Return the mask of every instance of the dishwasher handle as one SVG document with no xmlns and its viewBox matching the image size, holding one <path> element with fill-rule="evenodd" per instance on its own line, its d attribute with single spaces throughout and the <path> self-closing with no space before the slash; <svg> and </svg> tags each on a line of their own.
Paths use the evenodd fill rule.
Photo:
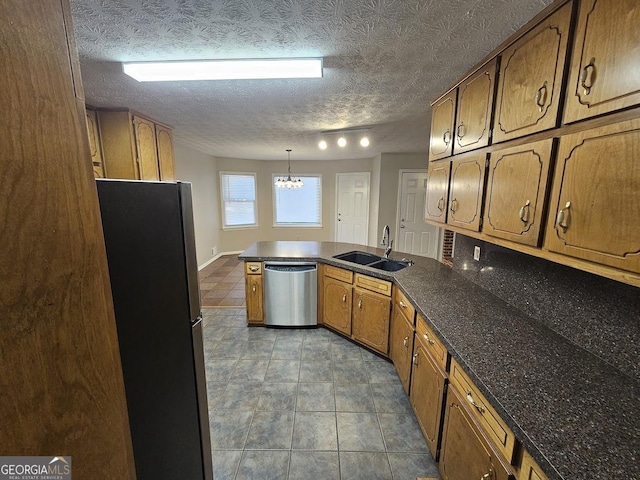
<svg viewBox="0 0 640 480">
<path fill-rule="evenodd" d="M 317 270 L 317 265 L 313 264 L 301 265 L 281 265 L 265 264 L 265 271 L 282 272 L 293 272 L 291 273 L 311 271 Z"/>
</svg>

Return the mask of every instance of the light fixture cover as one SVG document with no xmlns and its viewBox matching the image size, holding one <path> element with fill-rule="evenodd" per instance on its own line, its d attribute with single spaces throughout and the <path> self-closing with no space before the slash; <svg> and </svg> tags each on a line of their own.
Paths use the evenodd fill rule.
<svg viewBox="0 0 640 480">
<path fill-rule="evenodd" d="M 347 141 L 345 137 L 343 136 L 341 136 L 337 141 L 338 146 L 343 147 L 344 147 L 347 145 Z"/>
<path fill-rule="evenodd" d="M 370 143 L 368 138 L 367 136 L 363 136 L 360 141 L 360 145 L 363 147 L 368 147 Z"/>
<path fill-rule="evenodd" d="M 286 58 L 284 59 L 243 59 L 221 60 L 183 61 L 153 62 L 126 62 L 122 64 L 124 73 L 140 82 L 153 81 L 182 81 L 205 80 L 256 79 L 307 78 L 322 78 L 322 58 Z"/>
<path fill-rule="evenodd" d="M 322 150 L 328 149 L 327 148 L 327 142 L 325 140 L 321 140 L 318 145 L 318 147 Z"/>
</svg>

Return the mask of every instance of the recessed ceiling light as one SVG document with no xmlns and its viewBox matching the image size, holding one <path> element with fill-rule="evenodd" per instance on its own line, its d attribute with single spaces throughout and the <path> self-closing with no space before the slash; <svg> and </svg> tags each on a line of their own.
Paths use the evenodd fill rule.
<svg viewBox="0 0 640 480">
<path fill-rule="evenodd" d="M 289 59 L 271 59 L 253 60 L 249 59 L 159 62 L 131 62 L 123 63 L 123 72 L 140 82 L 149 81 L 181 81 L 204 80 L 257 79 L 306 78 L 322 78 L 322 58 L 291 58 Z"/>
<path fill-rule="evenodd" d="M 368 138 L 367 136 L 363 136 L 360 141 L 360 145 L 363 147 L 368 147 L 370 143 Z"/>
<path fill-rule="evenodd" d="M 341 136 L 337 141 L 338 146 L 343 147 L 345 147 L 347 143 L 347 141 L 345 137 L 343 136 Z"/>
<path fill-rule="evenodd" d="M 326 150 L 327 148 L 327 142 L 325 140 L 321 140 L 318 145 L 318 147 L 322 150 Z"/>
</svg>

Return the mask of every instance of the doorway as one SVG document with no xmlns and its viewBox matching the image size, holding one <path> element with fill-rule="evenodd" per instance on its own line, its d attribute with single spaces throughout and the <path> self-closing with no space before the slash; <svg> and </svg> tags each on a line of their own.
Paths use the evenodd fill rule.
<svg viewBox="0 0 640 480">
<path fill-rule="evenodd" d="M 339 173 L 336 177 L 336 241 L 341 242 L 367 245 L 368 236 L 370 172 L 361 172 L 359 173 Z"/>
<path fill-rule="evenodd" d="M 424 218 L 427 174 L 425 170 L 400 170 L 399 181 L 398 212 L 397 218 L 396 233 L 397 244 L 395 250 L 402 252 L 438 259 L 441 255 L 442 229 L 425 223 Z"/>
</svg>

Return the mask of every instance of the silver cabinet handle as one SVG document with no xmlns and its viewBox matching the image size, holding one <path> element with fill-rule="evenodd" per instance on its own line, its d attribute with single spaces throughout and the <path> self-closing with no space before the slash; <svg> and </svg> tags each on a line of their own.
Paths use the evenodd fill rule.
<svg viewBox="0 0 640 480">
<path fill-rule="evenodd" d="M 358 302 L 358 308 L 361 309 L 362 307 L 362 299 L 360 298 Z"/>
<path fill-rule="evenodd" d="M 543 85 L 538 89 L 535 98 L 535 102 L 538 107 L 539 111 L 542 112 L 547 98 L 547 82 L 545 81 Z"/>
<path fill-rule="evenodd" d="M 438 201 L 437 205 L 437 209 L 441 212 L 443 211 L 444 199 L 442 196 Z"/>
<path fill-rule="evenodd" d="M 445 145 L 448 145 L 451 139 L 451 133 L 449 129 L 448 129 L 444 132 L 443 137 L 443 141 Z"/>
<path fill-rule="evenodd" d="M 404 338 L 403 345 L 404 343 L 404 347 L 408 347 L 408 343 L 409 337 L 407 336 Z"/>
<path fill-rule="evenodd" d="M 256 285 L 254 285 L 256 284 L 252 285 L 252 292 L 254 292 L 255 294 L 256 290 Z"/>
<path fill-rule="evenodd" d="M 346 292 L 344 295 L 343 293 L 342 301 L 345 302 L 346 302 L 347 298 Z"/>
<path fill-rule="evenodd" d="M 479 413 L 484 414 L 485 410 L 483 407 L 482 407 L 477 403 L 475 401 L 472 396 L 472 392 L 468 390 L 466 397 L 467 400 L 472 406 L 476 408 L 476 409 Z"/>
<path fill-rule="evenodd" d="M 567 233 L 566 232 L 569 226 L 568 221 L 569 223 L 569 210 L 571 206 L 571 202 L 566 202 L 565 207 L 558 212 L 556 220 L 556 223 L 558 227 L 562 228 L 563 232 Z"/>
<path fill-rule="evenodd" d="M 580 77 L 580 83 L 583 88 L 584 95 L 589 95 L 593 86 L 593 81 L 595 70 L 595 58 L 591 58 L 590 62 L 583 68 Z"/>
<path fill-rule="evenodd" d="M 522 206 L 519 212 L 519 217 L 522 222 L 527 223 L 528 223 L 529 216 L 530 202 L 531 201 L 527 200 L 524 206 Z"/>
<path fill-rule="evenodd" d="M 460 140 L 465 134 L 464 129 L 464 125 L 462 122 L 457 128 L 456 133 L 457 131 L 457 136 Z"/>
<path fill-rule="evenodd" d="M 419 353 L 415 353 L 413 356 L 413 363 L 414 365 L 418 365 L 418 357 Z"/>
<path fill-rule="evenodd" d="M 450 211 L 454 214 L 457 209 L 457 199 L 455 198 L 453 199 L 452 200 L 450 206 Z"/>
<path fill-rule="evenodd" d="M 431 345 L 433 345 L 435 343 L 425 332 L 422 337 Z"/>
</svg>

